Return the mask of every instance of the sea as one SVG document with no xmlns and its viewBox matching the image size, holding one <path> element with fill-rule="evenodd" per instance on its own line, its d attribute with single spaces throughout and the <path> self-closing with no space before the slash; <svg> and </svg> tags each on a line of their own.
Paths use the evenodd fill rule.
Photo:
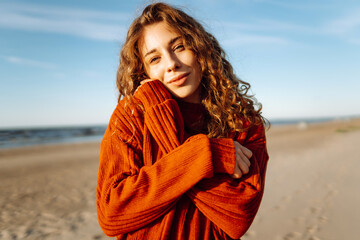
<svg viewBox="0 0 360 240">
<path fill-rule="evenodd" d="M 27 128 L 0 129 L 0 149 L 22 147 L 38 145 L 45 145 L 56 144 L 71 143 L 100 142 L 103 137 L 107 126 L 105 125 L 98 125 L 94 126 L 83 126 L 61 127 L 49 127 Z M 354 117 L 331 117 L 327 118 L 281 119 L 270 119 L 271 126 L 281 125 L 298 124 L 303 126 L 307 124 L 349 119 Z"/>
<path fill-rule="evenodd" d="M 57 127 L 24 128 L 4 129 L 0 129 L 0 149 L 22 147 L 38 145 L 48 145 L 53 144 L 72 143 L 95 142 L 100 142 L 105 132 L 107 126 L 106 125 L 102 126 L 89 126 Z"/>
</svg>

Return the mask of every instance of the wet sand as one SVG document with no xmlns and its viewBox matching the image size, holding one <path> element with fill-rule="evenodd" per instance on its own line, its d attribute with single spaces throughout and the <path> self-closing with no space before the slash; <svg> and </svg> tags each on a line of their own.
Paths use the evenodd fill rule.
<svg viewBox="0 0 360 240">
<path fill-rule="evenodd" d="M 266 179 L 266 188 L 262 204 L 256 219 L 243 240 L 261 239 L 278 240 L 304 239 L 308 240 L 327 239 L 358 239 L 360 232 L 358 225 L 360 221 L 360 193 L 358 185 L 360 178 L 358 171 L 360 167 L 360 119 L 348 121 L 343 121 L 308 125 L 280 126 L 273 126 L 267 133 L 269 153 L 270 157 Z M 96 211 L 96 182 L 98 166 L 99 143 L 86 143 L 6 149 L 0 149 L 0 239 L 110 239 L 104 235 L 98 225 Z"/>
</svg>

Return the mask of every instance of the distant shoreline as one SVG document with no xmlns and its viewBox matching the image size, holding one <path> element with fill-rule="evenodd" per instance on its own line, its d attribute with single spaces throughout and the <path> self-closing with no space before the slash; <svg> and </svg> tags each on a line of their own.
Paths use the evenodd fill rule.
<svg viewBox="0 0 360 240">
<path fill-rule="evenodd" d="M 106 126 L 88 126 L 84 127 L 72 127 L 34 128 L 14 129 L 0 130 L 0 149 L 14 148 L 23 147 L 43 145 L 48 145 L 68 143 L 77 143 L 96 142 L 100 142 L 106 130 Z"/>
<path fill-rule="evenodd" d="M 95 125 L 93 126 L 73 126 L 51 127 L 36 127 L 18 128 L 0 129 L 0 149 L 27 147 L 49 145 L 79 143 L 96 142 L 100 142 L 105 132 L 107 125 Z M 316 118 L 279 119 L 275 119 L 269 120 L 272 127 L 296 125 L 300 128 L 306 128 L 308 124 L 313 124 L 340 121 L 347 121 L 360 118 L 360 116 L 356 116 L 352 117 L 338 117 Z"/>
<path fill-rule="evenodd" d="M 301 123 L 305 123 L 309 124 L 316 123 L 330 122 L 337 121 L 345 121 L 355 119 L 360 119 L 360 116 L 343 116 L 341 117 L 329 117 L 309 118 L 299 118 L 279 119 L 269 119 L 270 123 L 273 125 L 293 125 Z"/>
</svg>

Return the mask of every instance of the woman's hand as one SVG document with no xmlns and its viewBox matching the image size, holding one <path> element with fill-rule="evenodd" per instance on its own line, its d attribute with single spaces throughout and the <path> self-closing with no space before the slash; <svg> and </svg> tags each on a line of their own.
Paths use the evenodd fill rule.
<svg viewBox="0 0 360 240">
<path fill-rule="evenodd" d="M 239 142 L 235 141 L 234 140 L 236 158 L 235 165 L 234 173 L 230 176 L 233 178 L 238 179 L 249 172 L 250 162 L 249 160 L 252 156 L 252 152 L 247 148 L 241 145 Z"/>
<path fill-rule="evenodd" d="M 146 79 L 142 81 L 141 81 L 139 86 L 137 88 L 134 93 L 135 94 L 142 85 L 147 82 L 153 81 L 156 79 Z"/>
</svg>

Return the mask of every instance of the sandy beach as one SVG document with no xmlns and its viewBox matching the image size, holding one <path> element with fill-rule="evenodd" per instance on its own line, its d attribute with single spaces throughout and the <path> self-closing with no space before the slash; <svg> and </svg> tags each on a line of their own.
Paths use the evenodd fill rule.
<svg viewBox="0 0 360 240">
<path fill-rule="evenodd" d="M 352 240 L 359 239 L 360 233 L 359 223 L 360 219 L 360 193 L 358 185 L 360 178 L 360 119 L 306 125 L 274 126 L 267 132 L 268 148 L 270 157 L 266 179 L 266 188 L 262 204 L 253 225 L 242 239 L 247 240 L 259 239 L 276 240 L 302 239 L 307 240 L 337 240 L 341 239 Z M 97 222 L 96 207 L 96 186 L 99 150 L 99 143 L 79 143 L 6 149 L 0 149 L 0 239 L 110 239 L 103 234 Z"/>
</svg>

